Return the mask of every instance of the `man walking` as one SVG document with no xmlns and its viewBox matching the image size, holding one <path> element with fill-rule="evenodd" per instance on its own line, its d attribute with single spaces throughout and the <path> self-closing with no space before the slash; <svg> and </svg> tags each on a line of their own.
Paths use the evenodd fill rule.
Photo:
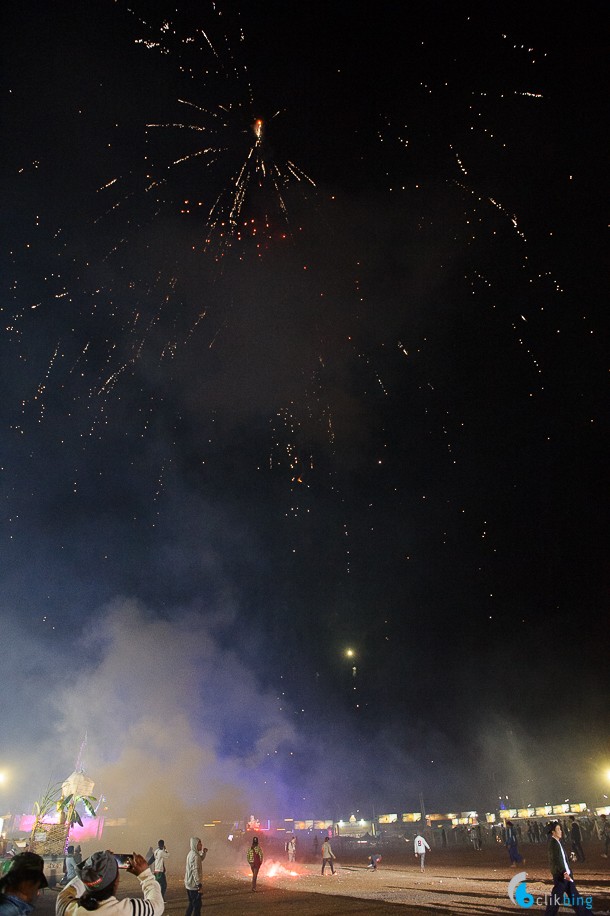
<svg viewBox="0 0 610 916">
<path fill-rule="evenodd" d="M 161 888 L 163 900 L 165 900 L 167 885 L 165 860 L 169 858 L 169 854 L 165 846 L 163 838 L 158 841 L 158 846 L 154 853 L 154 875 Z"/>
<path fill-rule="evenodd" d="M 514 868 L 519 864 L 523 864 L 525 861 L 521 855 L 518 848 L 518 839 L 515 827 L 511 820 L 506 820 L 506 835 L 505 844 L 507 848 L 512 869 Z"/>
<path fill-rule="evenodd" d="M 293 834 L 288 841 L 287 845 L 287 849 L 288 859 L 289 863 L 294 863 L 296 859 L 296 838 Z"/>
<path fill-rule="evenodd" d="M 603 847 L 602 857 L 607 858 L 608 856 L 610 845 L 610 824 L 605 813 L 601 815 L 600 824 L 598 830 L 600 839 Z"/>
<path fill-rule="evenodd" d="M 330 865 L 331 872 L 334 876 L 335 872 L 333 861 L 336 857 L 332 851 L 330 843 L 330 839 L 326 837 L 322 845 L 322 863 L 321 874 L 324 876 L 326 865 Z"/>
<path fill-rule="evenodd" d="M 550 869 L 554 882 L 552 891 L 546 909 L 546 916 L 555 916 L 559 911 L 560 905 L 564 903 L 564 896 L 568 900 L 570 905 L 579 916 L 586 916 L 588 911 L 582 903 L 583 898 L 578 894 L 561 840 L 562 836 L 562 826 L 557 820 L 550 823 L 547 829 L 549 834 L 548 852 Z"/>
<path fill-rule="evenodd" d="M 190 837 L 190 850 L 186 859 L 186 864 L 184 884 L 187 891 L 188 903 L 185 916 L 199 916 L 201 911 L 202 901 L 201 897 L 202 891 L 202 863 L 207 853 L 207 848 L 202 848 L 202 842 L 200 838 L 196 837 Z"/>
<path fill-rule="evenodd" d="M 430 851 L 430 847 L 424 837 L 419 833 L 414 839 L 414 853 L 416 858 L 419 857 L 420 861 L 420 869 L 423 873 L 425 869 L 425 859 L 426 851 Z"/>
</svg>

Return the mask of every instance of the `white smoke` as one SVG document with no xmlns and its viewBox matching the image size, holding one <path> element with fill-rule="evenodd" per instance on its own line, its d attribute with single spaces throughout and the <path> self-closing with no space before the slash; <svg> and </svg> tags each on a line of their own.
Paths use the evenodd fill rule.
<svg viewBox="0 0 610 916">
<path fill-rule="evenodd" d="M 279 710 L 278 699 L 264 690 L 240 657 L 239 648 L 223 648 L 211 629 L 226 627 L 227 621 L 215 616 L 205 618 L 194 612 L 173 613 L 172 619 L 159 619 L 134 601 L 121 601 L 100 613 L 92 614 L 80 635 L 52 660 L 47 658 L 44 697 L 49 735 L 36 747 L 26 741 L 20 752 L 25 755 L 32 802 L 48 783 L 65 778 L 73 767 L 83 736 L 87 735 L 82 760 L 87 774 L 95 780 L 94 795 L 103 794 L 107 818 L 127 818 L 130 833 L 154 843 L 158 836 L 198 832 L 203 819 L 243 818 L 253 811 L 272 814 L 281 803 L 282 786 L 272 764 L 277 750 L 295 742 L 294 732 Z"/>
</svg>

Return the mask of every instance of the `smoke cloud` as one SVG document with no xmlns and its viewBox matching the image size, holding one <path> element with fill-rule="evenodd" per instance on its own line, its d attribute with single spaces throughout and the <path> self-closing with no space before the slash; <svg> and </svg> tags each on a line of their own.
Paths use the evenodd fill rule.
<svg viewBox="0 0 610 916">
<path fill-rule="evenodd" d="M 283 786 L 273 767 L 276 756 L 295 744 L 294 731 L 278 709 L 277 698 L 265 691 L 241 658 L 237 642 L 234 648 L 223 648 L 213 629 L 220 633 L 235 622 L 230 614 L 224 620 L 217 614 L 206 625 L 195 612 L 187 610 L 169 620 L 154 619 L 144 607 L 132 601 L 119 601 L 92 615 L 73 644 L 65 644 L 53 659 L 46 657 L 34 639 L 27 642 L 27 690 L 31 695 L 42 690 L 42 704 L 47 734 L 38 747 L 33 729 L 22 729 L 16 756 L 27 761 L 21 787 L 22 803 L 30 805 L 47 783 L 62 780 L 72 770 L 83 736 L 87 735 L 81 763 L 96 784 L 94 794 L 105 796 L 101 808 L 109 818 L 126 818 L 133 837 L 155 839 L 178 830 L 182 836 L 201 829 L 202 819 L 243 818 L 253 811 L 274 811 L 282 804 Z M 13 627 L 12 645 L 24 645 L 25 635 Z"/>
</svg>

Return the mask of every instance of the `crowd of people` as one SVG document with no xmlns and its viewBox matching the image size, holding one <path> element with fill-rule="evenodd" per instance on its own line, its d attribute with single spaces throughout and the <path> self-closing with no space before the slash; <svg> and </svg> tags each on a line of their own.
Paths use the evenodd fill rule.
<svg viewBox="0 0 610 916">
<path fill-rule="evenodd" d="M 539 820 L 529 819 L 521 821 L 508 819 L 499 823 L 463 825 L 448 829 L 442 826 L 432 832 L 431 839 L 435 845 L 444 847 L 450 845 L 464 845 L 471 843 L 475 850 L 481 850 L 486 844 L 499 844 L 507 846 L 509 842 L 521 845 L 527 843 L 533 845 L 547 843 L 546 822 Z M 598 816 L 584 815 L 578 817 L 571 815 L 559 820 L 564 838 L 573 846 L 581 847 L 572 849 L 579 857 L 579 861 L 584 861 L 582 847 L 583 842 L 588 844 L 602 842 L 602 857 L 607 857 L 610 849 L 610 822 L 606 814 Z"/>
<path fill-rule="evenodd" d="M 145 856 L 135 853 L 124 857 L 107 850 L 96 852 L 83 861 L 80 847 L 68 845 L 64 861 L 64 877 L 57 887 L 56 916 L 85 916 L 87 912 L 103 907 L 105 916 L 163 916 L 167 887 L 166 862 L 171 857 L 163 839 L 159 840 L 155 849 L 150 848 Z M 549 866 L 553 882 L 552 893 L 548 895 L 547 916 L 555 916 L 561 904 L 568 902 L 577 914 L 584 914 L 586 910 L 574 882 L 572 862 L 585 862 L 584 842 L 597 838 L 601 843 L 601 856 L 607 859 L 610 846 L 610 822 L 605 814 L 591 825 L 585 820 L 571 816 L 563 821 L 555 820 L 543 826 L 536 822 L 529 823 L 525 831 L 521 825 L 508 820 L 503 824 L 499 842 L 503 842 L 508 851 L 511 866 L 525 864 L 518 845 L 526 836 L 530 843 L 541 843 L 543 835 L 548 845 Z M 30 850 L 6 856 L 9 866 L 0 877 L 0 916 L 29 916 L 34 907 L 39 892 L 50 885 L 44 871 L 44 859 Z M 187 895 L 185 916 L 201 916 L 204 862 L 208 851 L 198 836 L 192 836 L 185 864 L 184 885 Z M 256 892 L 258 875 L 264 860 L 264 853 L 257 836 L 253 836 L 246 852 L 246 859 L 251 871 L 251 891 Z M 136 876 L 140 882 L 142 897 L 117 899 L 122 868 Z M 334 863 L 336 859 L 329 836 L 325 836 L 321 845 L 321 876 L 329 867 L 331 875 L 336 874 Z M 425 868 L 426 855 L 432 848 L 422 832 L 413 836 L 413 851 L 423 873 Z M 296 860 L 296 839 L 294 835 L 287 838 L 284 849 L 289 862 Z M 475 831 L 474 849 L 479 851 L 483 844 L 483 830 Z M 377 869 L 382 857 L 374 852 L 370 857 L 368 868 Z M 318 854 L 319 843 L 314 838 L 314 855 Z M 564 840 L 571 846 L 567 851 Z"/>
</svg>

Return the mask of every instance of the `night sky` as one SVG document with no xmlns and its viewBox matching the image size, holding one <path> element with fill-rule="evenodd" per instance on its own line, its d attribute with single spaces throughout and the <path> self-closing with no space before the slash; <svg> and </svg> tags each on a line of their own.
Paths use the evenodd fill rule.
<svg viewBox="0 0 610 916">
<path fill-rule="evenodd" d="M 2 638 L 4 807 L 28 809 L 45 784 L 72 770 L 86 732 L 83 764 L 118 815 L 165 781 L 164 794 L 186 808 L 303 816 L 419 810 L 420 791 L 429 810 L 493 809 L 499 794 L 518 805 L 576 798 L 601 805 L 610 761 L 605 498 L 607 491 L 604 391 L 607 318 L 608 69 L 606 7 L 592 2 L 559 14 L 555 3 L 511 5 L 430 3 L 390 4 L 147 2 L 11 2 L 3 5 L 2 434 Z M 264 121 L 258 147 L 252 124 Z"/>
</svg>

